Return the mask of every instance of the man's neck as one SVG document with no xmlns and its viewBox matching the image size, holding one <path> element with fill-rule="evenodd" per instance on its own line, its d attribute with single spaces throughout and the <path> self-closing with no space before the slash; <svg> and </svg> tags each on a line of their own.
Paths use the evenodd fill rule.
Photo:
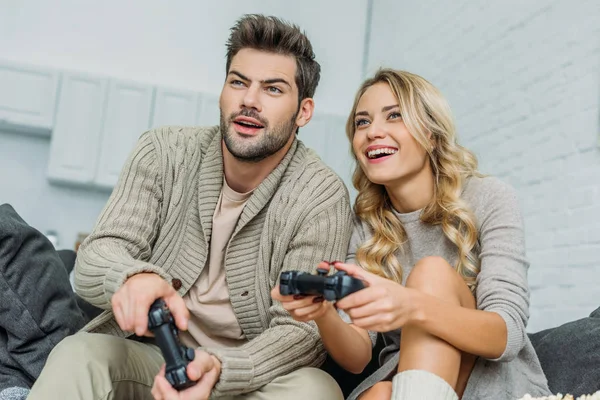
<svg viewBox="0 0 600 400">
<path fill-rule="evenodd" d="M 274 154 L 258 162 L 248 162 L 242 161 L 234 157 L 228 150 L 222 140 L 222 146 L 224 173 L 227 183 L 230 188 L 239 193 L 246 193 L 258 187 L 263 180 L 276 168 L 287 153 L 292 144 L 295 139 L 295 135 L 292 135 L 284 147 Z"/>
</svg>

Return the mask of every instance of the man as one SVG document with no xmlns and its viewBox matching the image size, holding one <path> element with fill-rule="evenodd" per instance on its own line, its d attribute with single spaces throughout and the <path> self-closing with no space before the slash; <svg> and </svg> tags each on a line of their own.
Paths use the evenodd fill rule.
<svg viewBox="0 0 600 400">
<path fill-rule="evenodd" d="M 149 398 L 176 399 L 236 398 L 240 394 L 246 399 L 342 399 L 341 390 L 330 376 L 315 367 L 323 362 L 325 354 L 315 325 L 295 322 L 279 303 L 271 300 L 270 293 L 283 270 L 299 269 L 312 272 L 319 261 L 345 258 L 351 227 L 351 213 L 347 191 L 341 180 L 295 137 L 298 130 L 310 121 L 314 107 L 313 96 L 321 73 L 308 38 L 297 28 L 272 17 L 249 15 L 236 22 L 227 45 L 226 80 L 220 97 L 221 127 L 205 128 L 165 127 L 142 135 L 90 237 L 80 246 L 75 279 L 77 292 L 90 303 L 107 310 L 78 333 L 57 345 L 31 392 L 29 399 Z M 147 341 L 147 314 L 152 301 L 163 297 L 173 314 L 185 345 L 197 347 L 195 360 L 187 367 L 188 375 L 199 383 L 178 393 L 165 381 L 162 356 L 158 348 Z M 125 339 L 134 332 L 137 340 Z"/>
</svg>

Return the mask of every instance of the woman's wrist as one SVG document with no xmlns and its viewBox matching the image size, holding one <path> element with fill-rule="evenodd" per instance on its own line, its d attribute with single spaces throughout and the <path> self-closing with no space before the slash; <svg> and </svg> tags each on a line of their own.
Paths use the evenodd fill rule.
<svg viewBox="0 0 600 400">
<path fill-rule="evenodd" d="M 430 302 L 432 297 L 425 294 L 420 291 L 413 289 L 407 289 L 411 291 L 410 304 L 410 310 L 408 314 L 408 320 L 405 324 L 410 324 L 422 327 L 426 324 L 429 313 L 427 308 L 431 306 Z"/>
<path fill-rule="evenodd" d="M 326 325 L 331 321 L 336 318 L 339 318 L 339 315 L 333 304 L 328 302 L 328 303 L 323 306 L 327 308 L 324 314 L 314 319 L 315 322 L 319 328 L 322 326 Z"/>
</svg>

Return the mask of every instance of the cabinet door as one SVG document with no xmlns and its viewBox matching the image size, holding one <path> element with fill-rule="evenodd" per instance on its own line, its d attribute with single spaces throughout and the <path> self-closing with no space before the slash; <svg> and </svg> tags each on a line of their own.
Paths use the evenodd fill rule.
<svg viewBox="0 0 600 400">
<path fill-rule="evenodd" d="M 130 82 L 112 80 L 109 85 L 108 98 L 105 120 L 103 126 L 101 137 L 98 166 L 94 183 L 101 188 L 112 189 L 116 184 L 122 168 L 141 134 L 149 129 L 153 90 L 151 86 Z"/>
<path fill-rule="evenodd" d="M 220 119 L 219 96 L 217 96 L 212 94 L 202 93 L 199 96 L 199 106 L 197 114 L 196 125 L 203 126 L 211 126 L 220 124 Z"/>
<path fill-rule="evenodd" d="M 54 125 L 54 119 L 57 93 L 60 75 L 58 71 L 20 65 L 15 63 L 1 61 L 0 66 L 0 127 L 5 127 L 22 131 L 45 135 L 49 136 Z"/>
<path fill-rule="evenodd" d="M 51 142 L 48 176 L 51 181 L 78 184 L 91 185 L 94 180 L 99 152 L 99 147 L 105 111 L 105 105 L 107 93 L 108 80 L 79 73 L 64 73 L 62 82 L 55 127 Z"/>
<path fill-rule="evenodd" d="M 163 88 L 158 88 L 156 94 L 156 98 L 151 127 L 154 128 L 167 125 L 177 125 L 190 126 L 194 125 L 196 118 L 196 114 L 198 106 L 198 94 L 195 92 L 178 90 Z"/>
</svg>

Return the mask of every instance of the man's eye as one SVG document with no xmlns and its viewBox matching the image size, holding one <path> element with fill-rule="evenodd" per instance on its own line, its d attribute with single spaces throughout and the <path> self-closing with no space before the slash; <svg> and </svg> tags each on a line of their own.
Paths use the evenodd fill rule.
<svg viewBox="0 0 600 400">
<path fill-rule="evenodd" d="M 242 86 L 243 84 L 244 83 L 239 80 L 232 80 L 230 83 L 234 86 Z"/>
<path fill-rule="evenodd" d="M 271 86 L 267 88 L 267 91 L 271 93 L 276 94 L 282 93 L 282 92 L 279 88 L 272 86 Z"/>
</svg>

